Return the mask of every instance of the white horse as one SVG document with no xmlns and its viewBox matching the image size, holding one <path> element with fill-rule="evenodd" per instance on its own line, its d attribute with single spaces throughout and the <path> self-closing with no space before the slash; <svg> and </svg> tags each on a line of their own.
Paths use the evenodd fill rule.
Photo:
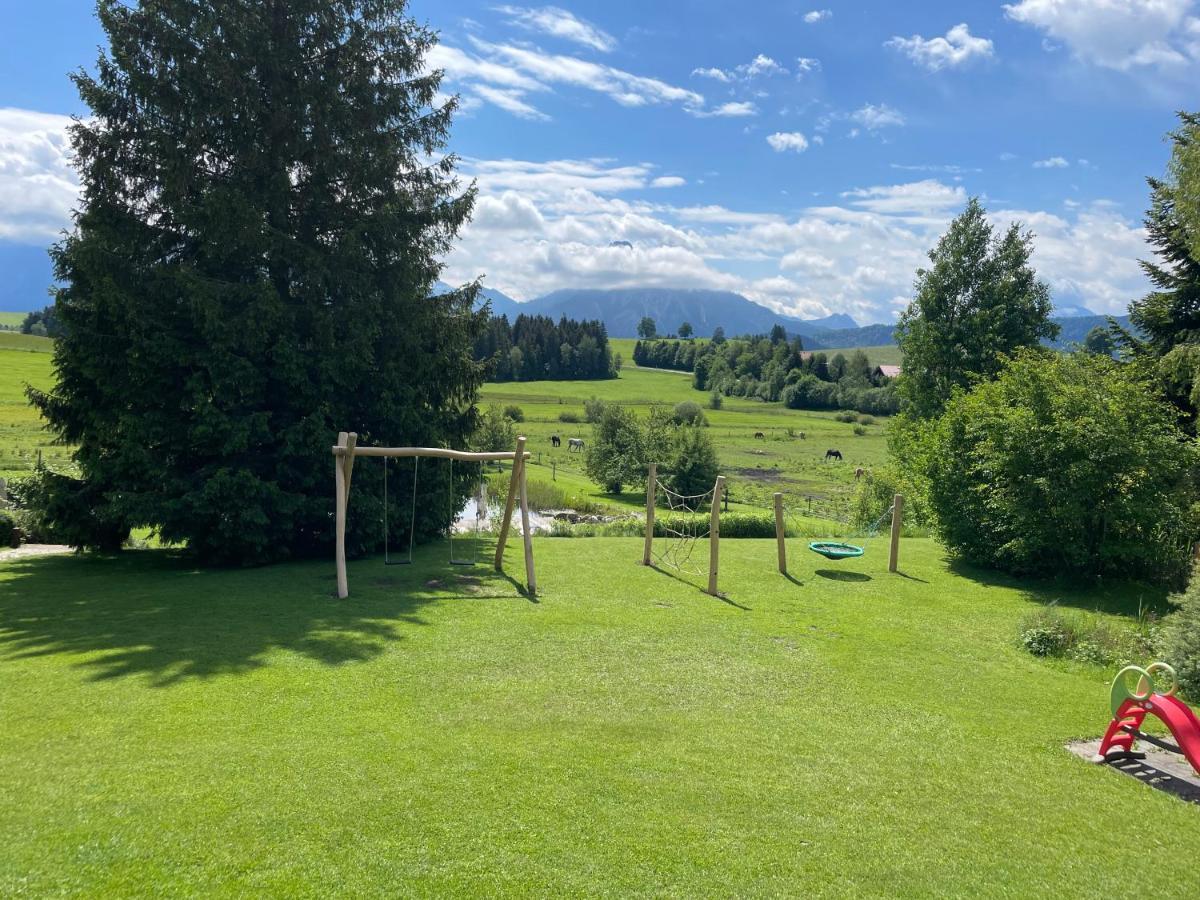
<svg viewBox="0 0 1200 900">
<path fill-rule="evenodd" d="M 568 452 L 578 451 L 581 452 L 584 450 L 584 440 L 580 438 L 568 438 Z"/>
</svg>

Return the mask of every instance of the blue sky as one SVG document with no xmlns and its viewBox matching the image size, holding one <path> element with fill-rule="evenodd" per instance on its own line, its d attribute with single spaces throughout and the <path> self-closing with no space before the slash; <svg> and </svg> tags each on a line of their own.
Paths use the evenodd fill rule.
<svg viewBox="0 0 1200 900">
<path fill-rule="evenodd" d="M 1019 0 L 1015 3 L 763 2 L 563 2 L 555 6 L 416 0 L 409 10 L 442 34 L 432 62 L 446 71 L 445 90 L 463 98 L 451 145 L 481 189 L 477 215 L 447 262 L 449 281 L 484 274 L 489 285 L 524 300 L 556 288 L 652 285 L 731 289 L 785 312 L 808 316 L 847 311 L 861 321 L 890 321 L 905 302 L 924 252 L 971 193 L 981 195 L 998 224 L 1019 218 L 1038 234 L 1035 261 L 1059 303 L 1118 313 L 1147 287 L 1135 260 L 1147 254 L 1141 227 L 1146 175 L 1163 172 L 1174 109 L 1200 107 L 1200 7 L 1195 0 Z M 0 49 L 0 307 L 25 308 L 38 303 L 48 274 L 42 251 L 64 225 L 75 197 L 62 134 L 67 115 L 85 113 L 65 73 L 92 60 L 102 38 L 86 2 L 46 0 L 39 4 L 5 4 Z"/>
</svg>

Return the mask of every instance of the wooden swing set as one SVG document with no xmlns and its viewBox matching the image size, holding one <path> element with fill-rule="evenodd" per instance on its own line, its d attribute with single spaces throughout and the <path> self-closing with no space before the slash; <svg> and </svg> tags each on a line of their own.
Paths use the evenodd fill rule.
<svg viewBox="0 0 1200 900">
<path fill-rule="evenodd" d="M 437 458 L 469 462 L 512 461 L 512 470 L 494 560 L 496 571 L 502 570 L 503 555 L 515 504 L 519 498 L 522 526 L 527 589 L 530 595 L 537 593 L 534 567 L 527 495 L 525 461 L 531 455 L 525 450 L 526 436 L 518 437 L 516 451 L 488 452 L 470 452 L 439 448 L 401 447 L 395 448 L 358 446 L 356 432 L 340 432 L 332 451 L 335 462 L 335 553 L 338 599 L 345 599 L 349 594 L 345 546 L 345 537 L 349 497 L 355 457 L 379 457 L 388 458 Z"/>
</svg>

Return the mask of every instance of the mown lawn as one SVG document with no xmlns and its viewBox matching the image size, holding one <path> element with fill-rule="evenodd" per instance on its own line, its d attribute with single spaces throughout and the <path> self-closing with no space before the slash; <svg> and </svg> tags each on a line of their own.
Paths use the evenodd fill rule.
<svg viewBox="0 0 1200 900">
<path fill-rule="evenodd" d="M 833 565 L 794 546 L 794 582 L 775 573 L 772 541 L 726 541 L 722 548 L 724 600 L 707 596 L 686 580 L 636 565 L 641 542 L 627 539 L 535 540 L 541 595 L 532 601 L 505 575 L 445 566 L 445 545 L 423 548 L 413 568 L 384 568 L 377 559 L 352 564 L 349 601 L 334 601 L 332 563 L 321 561 L 242 571 L 199 571 L 164 550 L 109 559 L 61 557 L 0 564 L 0 895 L 554 895 L 1129 896 L 1195 897 L 1200 818 L 1197 809 L 1066 753 L 1063 742 L 1102 731 L 1107 717 L 1107 671 L 1041 663 L 1013 646 L 1019 621 L 1036 603 L 1050 600 L 1125 616 L 1162 594 L 1128 585 L 1081 593 L 1013 583 L 950 566 L 930 540 L 905 541 L 902 576 L 888 576 L 881 547 L 861 560 Z M 505 563 L 514 577 L 522 568 L 514 546 Z"/>
<path fill-rule="evenodd" d="M 53 342 L 46 338 L 0 331 L 0 477 L 7 478 L 27 474 L 34 464 L 40 450 L 48 463 L 62 469 L 69 465 L 69 449 L 51 444 L 52 436 L 45 431 L 41 417 L 28 403 L 24 393 L 26 383 L 45 390 L 53 384 L 52 357 Z"/>
</svg>

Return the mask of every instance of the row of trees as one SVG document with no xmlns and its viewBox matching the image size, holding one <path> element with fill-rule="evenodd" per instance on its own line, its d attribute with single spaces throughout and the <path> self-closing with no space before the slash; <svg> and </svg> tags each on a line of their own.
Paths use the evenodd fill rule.
<svg viewBox="0 0 1200 900">
<path fill-rule="evenodd" d="M 619 370 L 619 356 L 613 357 L 605 326 L 601 321 L 576 321 L 562 317 L 556 324 L 550 317 L 521 315 L 510 325 L 507 316 L 492 317 L 475 342 L 475 358 L 491 365 L 489 378 L 497 382 L 539 380 L 579 380 L 614 378 Z"/>
<path fill-rule="evenodd" d="M 890 379 L 878 376 L 865 351 L 855 350 L 849 355 L 804 352 L 800 337 L 789 339 L 782 326 L 776 326 L 769 335 L 701 343 L 675 340 L 637 341 L 633 359 L 640 365 L 694 372 L 693 383 L 696 390 L 715 391 L 727 396 L 753 397 L 768 402 L 779 402 L 796 409 L 853 409 L 872 414 L 893 414 L 899 409 L 899 398 Z"/>
</svg>

